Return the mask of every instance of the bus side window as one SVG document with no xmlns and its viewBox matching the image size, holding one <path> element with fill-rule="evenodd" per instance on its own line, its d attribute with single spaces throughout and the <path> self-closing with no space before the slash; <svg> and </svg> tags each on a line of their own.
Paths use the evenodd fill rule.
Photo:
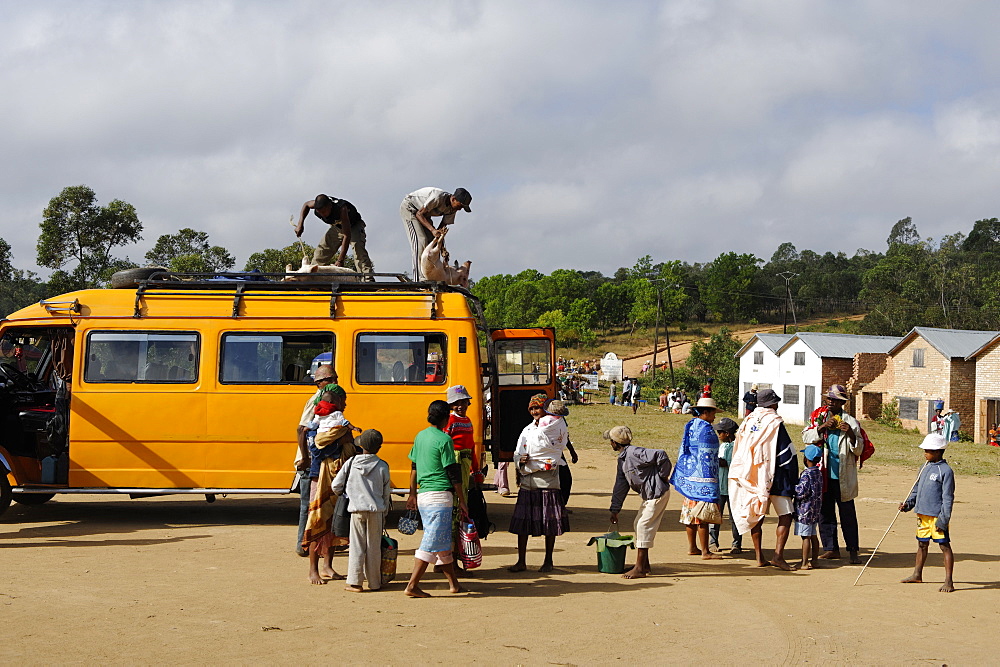
<svg viewBox="0 0 1000 667">
<path fill-rule="evenodd" d="M 356 381 L 361 384 L 444 384 L 446 377 L 446 359 L 447 339 L 443 333 L 368 333 L 358 335 L 356 343 Z"/>
<path fill-rule="evenodd" d="M 321 332 L 311 333 L 280 333 L 262 332 L 254 333 L 233 332 L 222 335 L 220 381 L 226 384 L 303 384 L 311 382 L 311 377 L 305 373 L 307 368 L 317 368 L 321 363 L 333 363 L 334 337 L 332 333 Z"/>
<path fill-rule="evenodd" d="M 95 331 L 88 335 L 84 380 L 89 383 L 192 383 L 196 381 L 200 338 L 196 332 L 173 332 Z"/>
</svg>

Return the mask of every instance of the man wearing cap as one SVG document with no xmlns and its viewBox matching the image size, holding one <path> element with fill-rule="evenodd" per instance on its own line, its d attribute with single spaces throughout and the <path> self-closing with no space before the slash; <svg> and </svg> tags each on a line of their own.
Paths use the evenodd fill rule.
<svg viewBox="0 0 1000 667">
<path fill-rule="evenodd" d="M 349 246 L 353 249 L 357 269 L 367 276 L 364 280 L 374 280 L 370 275 L 374 267 L 366 249 L 365 223 L 355 206 L 346 200 L 319 193 L 315 199 L 305 202 L 301 208 L 299 221 L 295 229 L 296 236 L 301 238 L 304 228 L 304 223 L 310 209 L 319 218 L 330 226 L 316 248 L 312 260 L 313 264 L 322 265 L 328 264 L 339 250 L 334 266 L 342 266 Z"/>
<path fill-rule="evenodd" d="M 750 415 L 757 406 L 757 398 L 758 386 L 756 383 L 751 385 L 751 388 L 743 396 L 742 400 L 745 404 L 746 412 L 745 410 L 745 415 Z"/>
<path fill-rule="evenodd" d="M 310 489 L 310 479 L 308 473 L 311 463 L 311 459 L 307 443 L 308 424 L 313 420 L 316 401 L 321 395 L 324 387 L 328 384 L 337 382 L 338 377 L 336 371 L 329 365 L 320 365 L 314 373 L 314 383 L 317 389 L 306 401 L 301 414 L 297 430 L 297 438 L 298 448 L 295 460 L 295 466 L 298 476 L 300 499 L 300 510 L 296 548 L 296 553 L 304 557 L 308 556 L 308 551 L 302 548 L 302 542 L 308 516 Z"/>
<path fill-rule="evenodd" d="M 456 213 L 460 210 L 471 212 L 470 204 L 472 199 L 471 195 L 465 188 L 457 188 L 453 194 L 434 187 L 424 187 L 405 196 L 400 207 L 400 213 L 411 247 L 414 280 L 419 281 L 424 279 L 420 269 L 420 258 L 423 251 L 433 238 L 441 235 L 445 227 L 454 223 Z M 438 216 L 442 217 L 440 224 L 435 229 L 432 218 Z"/>
<path fill-rule="evenodd" d="M 616 477 L 610 509 L 612 523 L 617 523 L 618 516 L 630 488 L 638 493 L 642 499 L 642 503 L 636 515 L 634 525 L 636 536 L 637 559 L 634 567 L 622 576 L 627 579 L 642 578 L 651 573 L 648 552 L 652 546 L 669 499 L 669 481 L 672 465 L 666 451 L 631 445 L 632 434 L 628 426 L 617 426 L 603 433 L 604 439 L 609 440 L 613 451 L 618 452 Z"/>
<path fill-rule="evenodd" d="M 758 406 L 742 423 L 736 434 L 733 457 L 729 469 L 730 508 L 733 520 L 741 536 L 750 531 L 759 567 L 771 565 L 787 571 L 793 570 L 782 556 L 792 523 L 794 490 L 798 479 L 797 457 L 782 419 L 776 411 L 780 398 L 771 388 L 758 392 Z M 763 519 L 772 507 L 778 518 L 774 556 L 770 561 L 763 560 L 761 543 Z"/>
<path fill-rule="evenodd" d="M 842 409 L 849 399 L 846 390 L 842 385 L 832 385 L 826 394 L 826 404 L 813 412 L 809 424 L 802 434 L 804 444 L 816 444 L 824 450 L 823 465 L 826 482 L 823 496 L 820 535 L 824 552 L 818 557 L 822 559 L 837 559 L 841 557 L 837 531 L 837 516 L 839 512 L 841 529 L 852 564 L 862 564 L 859 554 L 859 530 L 854 500 L 859 494 L 858 475 L 858 460 L 864 445 L 860 424 L 853 416 Z"/>
</svg>

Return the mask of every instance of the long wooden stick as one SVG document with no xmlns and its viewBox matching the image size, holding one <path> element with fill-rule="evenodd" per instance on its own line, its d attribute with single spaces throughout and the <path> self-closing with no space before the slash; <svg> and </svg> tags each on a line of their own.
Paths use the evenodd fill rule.
<svg viewBox="0 0 1000 667">
<path fill-rule="evenodd" d="M 865 564 L 852 586 L 856 585 L 872 560 L 875 554 L 890 531 L 896 520 L 902 511 L 897 508 L 897 513 L 874 549 L 868 560 Z M 917 477 L 907 494 L 907 498 L 909 497 L 919 480 L 920 474 L 927 463 L 926 460 L 919 472 Z M 903 502 L 906 501 L 905 497 Z"/>
</svg>

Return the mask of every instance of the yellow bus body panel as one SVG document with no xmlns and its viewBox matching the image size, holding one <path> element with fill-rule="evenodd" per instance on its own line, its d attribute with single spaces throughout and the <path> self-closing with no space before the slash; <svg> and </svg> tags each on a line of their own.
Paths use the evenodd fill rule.
<svg viewBox="0 0 1000 667">
<path fill-rule="evenodd" d="M 312 384 L 221 384 L 219 351 L 223 334 L 230 332 L 291 333 L 334 333 L 334 366 L 349 397 L 344 415 L 356 426 L 381 430 L 385 441 L 379 455 L 389 463 L 394 487 L 408 487 L 410 463 L 407 457 L 415 435 L 425 428 L 428 403 L 445 398 L 447 386 L 463 383 L 473 398 L 468 414 L 474 421 L 476 449 L 483 460 L 483 391 L 476 323 L 465 296 L 459 293 L 419 291 L 337 295 L 334 318 L 330 318 L 330 292 L 255 292 L 249 286 L 238 302 L 238 317 L 233 317 L 235 297 L 231 290 L 211 294 L 152 291 L 139 300 L 140 317 L 135 317 L 136 291 L 125 289 L 85 290 L 54 298 L 59 301 L 79 300 L 79 315 L 51 314 L 39 304 L 16 311 L 3 322 L 2 328 L 74 326 L 76 330 L 71 385 L 69 438 L 70 488 L 205 489 L 288 489 L 294 478 L 297 426 L 305 404 L 315 395 Z M 201 336 L 196 384 L 90 383 L 82 381 L 88 334 L 95 331 L 194 332 Z M 355 347 L 358 335 L 366 333 L 435 333 L 445 335 L 446 376 L 440 384 L 364 384 L 357 382 Z M 464 338 L 464 352 L 459 352 L 460 338 Z"/>
</svg>

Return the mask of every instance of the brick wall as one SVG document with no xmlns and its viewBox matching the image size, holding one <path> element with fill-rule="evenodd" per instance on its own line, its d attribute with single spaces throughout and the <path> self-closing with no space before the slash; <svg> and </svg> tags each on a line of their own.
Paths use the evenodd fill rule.
<svg viewBox="0 0 1000 667">
<path fill-rule="evenodd" d="M 946 398 L 946 403 L 945 407 L 957 411 L 964 423 L 960 428 L 960 431 L 972 434 L 974 430 L 974 416 L 976 412 L 976 392 L 977 364 L 975 360 L 969 361 L 953 359 L 951 364 L 950 383 L 950 391 Z"/>
<path fill-rule="evenodd" d="M 995 345 L 976 358 L 975 391 L 972 412 L 968 413 L 960 411 L 962 423 L 961 431 L 970 431 L 977 443 L 987 443 L 987 429 L 992 425 L 987 423 L 987 416 L 985 407 L 980 404 L 988 399 L 1000 399 L 1000 345 Z"/>
<path fill-rule="evenodd" d="M 827 391 L 831 385 L 838 384 L 846 386 L 851 379 L 854 371 L 854 358 L 845 359 L 837 358 L 823 358 L 822 362 L 821 385 L 817 390 L 821 397 L 825 397 Z M 851 414 L 856 416 L 855 402 L 852 396 L 852 400 L 844 408 Z"/>
<path fill-rule="evenodd" d="M 927 433 L 928 407 L 927 401 L 943 397 L 948 404 L 951 380 L 951 360 L 944 357 L 924 339 L 918 335 L 911 340 L 890 359 L 886 367 L 891 366 L 892 385 L 885 388 L 884 401 L 890 401 L 895 397 L 915 398 L 920 400 L 917 420 L 901 419 L 904 428 L 917 428 L 922 433 Z M 912 366 L 914 349 L 924 349 L 924 364 L 921 368 Z M 874 390 L 871 385 L 864 390 L 869 391 Z"/>
</svg>

